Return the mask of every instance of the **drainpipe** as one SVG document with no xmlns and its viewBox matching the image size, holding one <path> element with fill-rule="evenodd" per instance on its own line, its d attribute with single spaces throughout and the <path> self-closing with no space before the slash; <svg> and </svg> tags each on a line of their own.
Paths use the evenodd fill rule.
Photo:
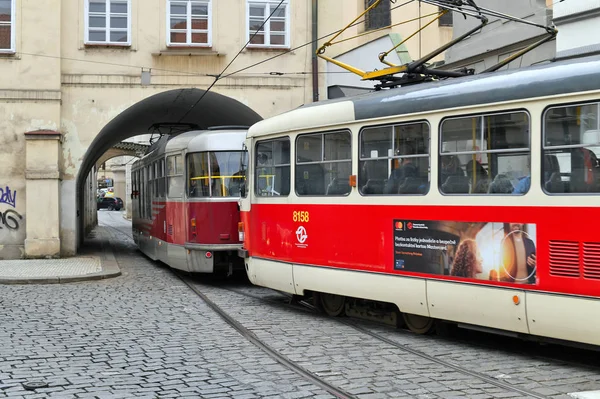
<svg viewBox="0 0 600 399">
<path fill-rule="evenodd" d="M 318 58 L 316 54 L 318 47 L 317 38 L 318 40 L 318 0 L 312 0 L 312 72 L 313 94 L 313 102 L 317 102 L 319 99 L 319 91 L 318 68 Z"/>
</svg>

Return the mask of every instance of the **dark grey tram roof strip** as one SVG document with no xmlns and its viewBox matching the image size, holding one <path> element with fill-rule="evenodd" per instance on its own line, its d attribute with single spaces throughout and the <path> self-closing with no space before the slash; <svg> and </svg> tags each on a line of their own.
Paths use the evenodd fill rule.
<svg viewBox="0 0 600 399">
<path fill-rule="evenodd" d="M 600 57 L 595 56 L 591 58 L 556 62 L 549 64 L 472 76 L 387 90 L 351 97 L 347 99 L 353 102 L 356 119 L 363 119 L 430 111 L 442 109 L 494 103 L 504 101 L 517 100 L 600 89 Z"/>
<path fill-rule="evenodd" d="M 478 105 L 482 105 L 513 100 L 533 99 L 546 96 L 600 90 L 600 56 L 590 56 L 590 57 L 552 62 L 547 64 L 482 74 L 383 90 L 352 96 L 306 104 L 299 108 L 309 108 L 327 104 L 351 101 L 354 105 L 356 120 L 407 114 Z"/>
<path fill-rule="evenodd" d="M 504 101 L 525 99 L 595 90 L 600 89 L 600 57 L 595 56 L 588 58 L 555 62 L 548 64 L 452 79 L 438 82 L 426 83 L 360 95 L 345 99 L 354 102 L 356 120 L 421 112 L 460 107 L 495 103 Z"/>
<path fill-rule="evenodd" d="M 284 366 L 292 370 L 317 386 L 322 388 L 329 393 L 340 399 L 355 399 L 356 397 L 333 385 L 332 385 L 305 369 L 270 347 L 262 341 L 254 334 L 233 318 L 205 295 L 178 272 L 173 272 L 191 289 L 214 311 L 230 325 L 239 332 L 242 336 L 255 345 L 275 360 Z"/>
</svg>

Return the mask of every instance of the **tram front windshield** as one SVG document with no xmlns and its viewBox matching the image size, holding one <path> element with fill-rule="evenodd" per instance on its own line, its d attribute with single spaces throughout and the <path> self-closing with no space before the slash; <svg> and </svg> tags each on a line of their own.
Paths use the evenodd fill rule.
<svg viewBox="0 0 600 399">
<path fill-rule="evenodd" d="M 187 183 L 188 197 L 192 198 L 211 197 L 240 197 L 242 192 L 241 188 L 246 182 L 247 158 L 247 151 L 212 151 L 187 154 Z"/>
</svg>

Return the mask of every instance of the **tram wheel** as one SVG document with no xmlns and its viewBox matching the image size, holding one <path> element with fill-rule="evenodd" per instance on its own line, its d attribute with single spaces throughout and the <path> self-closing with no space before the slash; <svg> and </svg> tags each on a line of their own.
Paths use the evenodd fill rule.
<svg viewBox="0 0 600 399">
<path fill-rule="evenodd" d="M 434 325 L 434 320 L 430 317 L 418 315 L 413 314 L 403 313 L 403 318 L 405 323 L 409 330 L 415 333 L 420 334 L 426 334 L 432 330 Z"/>
<path fill-rule="evenodd" d="M 334 317 L 343 316 L 345 313 L 345 308 L 346 298 L 340 295 L 324 293 L 315 293 L 315 300 L 317 307 L 329 316 Z"/>
</svg>

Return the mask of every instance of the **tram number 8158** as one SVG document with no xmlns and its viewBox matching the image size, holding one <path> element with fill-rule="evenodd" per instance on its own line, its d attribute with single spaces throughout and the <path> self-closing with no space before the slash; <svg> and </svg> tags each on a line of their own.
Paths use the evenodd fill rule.
<svg viewBox="0 0 600 399">
<path fill-rule="evenodd" d="M 309 212 L 307 211 L 294 211 L 293 214 L 293 221 L 296 222 L 302 222 L 304 223 L 309 222 Z"/>
</svg>

